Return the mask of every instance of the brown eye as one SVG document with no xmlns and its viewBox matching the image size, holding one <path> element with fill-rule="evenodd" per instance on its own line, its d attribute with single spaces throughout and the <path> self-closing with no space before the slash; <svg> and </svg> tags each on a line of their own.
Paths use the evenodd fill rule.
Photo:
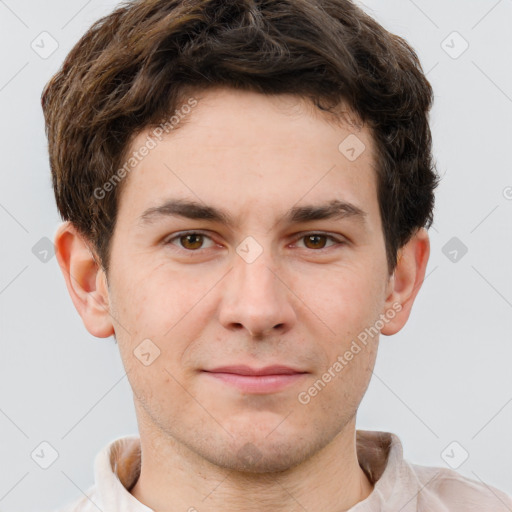
<svg viewBox="0 0 512 512">
<path fill-rule="evenodd" d="M 333 237 L 325 234 L 319 233 L 311 233 L 301 237 L 301 240 L 304 240 L 304 244 L 307 249 L 317 250 L 321 250 L 327 248 L 326 243 L 329 239 L 335 243 L 332 245 L 343 245 L 344 242 Z"/>
<path fill-rule="evenodd" d="M 202 233 L 198 232 L 183 232 L 170 238 L 165 241 L 165 245 L 173 245 L 182 250 L 192 252 L 198 252 L 199 249 L 205 249 L 209 247 L 204 247 L 205 240 L 210 240 L 210 247 L 213 247 L 213 242 L 210 237 Z"/>
<path fill-rule="evenodd" d="M 325 239 L 328 238 L 324 235 L 317 235 L 313 234 L 315 235 L 308 235 L 304 237 L 305 242 L 306 241 L 305 245 L 309 248 L 314 249 L 321 249 L 325 247 Z M 309 245 L 307 244 L 311 244 L 311 246 Z"/>
<path fill-rule="evenodd" d="M 190 234 L 184 235 L 179 237 L 180 242 L 185 249 L 192 250 L 199 249 L 203 242 L 203 235 L 199 234 Z"/>
</svg>

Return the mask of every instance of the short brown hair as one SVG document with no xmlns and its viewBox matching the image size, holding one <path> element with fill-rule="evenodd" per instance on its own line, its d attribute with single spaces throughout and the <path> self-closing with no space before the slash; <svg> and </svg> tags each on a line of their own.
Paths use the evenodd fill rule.
<svg viewBox="0 0 512 512">
<path fill-rule="evenodd" d="M 439 180 L 432 158 L 432 146 L 428 115 L 433 99 L 432 89 L 423 72 L 417 55 L 404 39 L 387 31 L 350 0 L 137 0 L 123 3 L 112 13 L 94 23 L 67 56 L 61 68 L 46 85 L 42 96 L 53 184 L 58 209 L 62 218 L 71 221 L 93 246 L 104 269 L 108 273 L 111 237 L 114 229 L 122 183 L 102 199 L 97 199 L 94 191 L 109 181 L 119 167 L 134 136 L 172 114 L 184 99 L 190 87 L 205 89 L 215 86 L 225 86 L 268 94 L 291 93 L 308 99 L 327 114 L 344 102 L 370 128 L 376 148 L 378 198 L 384 233 L 389 271 L 395 269 L 398 250 L 409 240 L 417 228 L 430 226 L 433 220 L 434 190 Z"/>
</svg>

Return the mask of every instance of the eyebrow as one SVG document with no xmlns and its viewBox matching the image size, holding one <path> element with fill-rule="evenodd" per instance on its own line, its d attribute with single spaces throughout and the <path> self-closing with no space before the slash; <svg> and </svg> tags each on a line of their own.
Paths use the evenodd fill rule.
<svg viewBox="0 0 512 512">
<path fill-rule="evenodd" d="M 176 216 L 196 220 L 202 220 L 220 223 L 232 228 L 236 225 L 232 216 L 224 210 L 197 202 L 183 199 L 169 199 L 159 206 L 151 207 L 144 211 L 139 218 L 139 224 L 149 224 L 163 218 Z M 366 222 L 367 213 L 358 207 L 348 202 L 339 200 L 332 200 L 324 204 L 316 205 L 294 206 L 287 211 L 284 217 L 279 223 L 285 223 L 294 224 L 319 220 L 340 220 L 346 218 L 353 218 L 362 223 Z"/>
</svg>

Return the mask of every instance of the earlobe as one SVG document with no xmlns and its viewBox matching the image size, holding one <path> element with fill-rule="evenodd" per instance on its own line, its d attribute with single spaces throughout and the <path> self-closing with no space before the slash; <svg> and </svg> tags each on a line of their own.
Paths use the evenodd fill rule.
<svg viewBox="0 0 512 512">
<path fill-rule="evenodd" d="M 70 222 L 64 222 L 58 229 L 54 238 L 56 249 L 56 257 L 64 277 L 69 294 L 87 330 L 94 336 L 103 338 L 114 334 L 114 330 L 110 310 L 110 304 L 105 273 L 97 261 L 83 237 Z"/>
<path fill-rule="evenodd" d="M 389 282 L 390 290 L 386 300 L 384 313 L 389 320 L 380 332 L 385 335 L 391 335 L 400 331 L 407 322 L 415 299 L 423 282 L 430 253 L 430 244 L 427 230 L 421 227 L 400 250 L 399 256 L 395 270 Z M 386 314 L 393 311 L 393 315 Z"/>
</svg>

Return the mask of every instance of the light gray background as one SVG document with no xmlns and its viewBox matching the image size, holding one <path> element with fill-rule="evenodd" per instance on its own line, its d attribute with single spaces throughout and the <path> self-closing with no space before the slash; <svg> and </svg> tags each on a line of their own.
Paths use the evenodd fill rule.
<svg viewBox="0 0 512 512">
<path fill-rule="evenodd" d="M 470 455 L 457 471 L 512 493 L 512 170 L 510 152 L 512 141 L 512 0 L 421 0 L 368 0 L 362 6 L 390 31 L 404 37 L 416 49 L 435 91 L 435 103 L 431 118 L 437 164 L 443 178 L 437 193 L 436 222 L 430 231 L 432 250 L 426 278 L 406 327 L 397 336 L 381 338 L 375 374 L 359 411 L 357 428 L 396 432 L 403 442 L 406 459 L 417 464 L 448 467 L 442 455 L 446 447 L 456 440 L 452 461 L 466 450 Z M 43 264 L 38 244 L 43 237 L 52 239 L 59 220 L 53 198 L 40 100 L 42 87 L 57 70 L 69 50 L 95 19 L 111 11 L 118 1 L 49 0 L 44 2 L 0 0 L 0 94 L 2 151 L 0 201 L 1 247 L 0 287 L 1 331 L 0 396 L 0 511 L 51 511 L 75 499 L 93 483 L 93 462 L 97 452 L 116 437 L 137 432 L 131 392 L 113 339 L 96 339 L 87 332 L 70 299 L 54 256 Z M 58 459 L 47 469 L 40 468 L 30 455 L 45 440 L 58 451 Z M 469 250 L 454 263 L 442 251 L 454 236 Z M 48 38 L 41 44 L 41 32 L 48 31 L 60 47 L 44 60 L 31 47 L 32 42 L 51 50 Z M 455 59 L 464 41 L 470 47 Z"/>
</svg>

